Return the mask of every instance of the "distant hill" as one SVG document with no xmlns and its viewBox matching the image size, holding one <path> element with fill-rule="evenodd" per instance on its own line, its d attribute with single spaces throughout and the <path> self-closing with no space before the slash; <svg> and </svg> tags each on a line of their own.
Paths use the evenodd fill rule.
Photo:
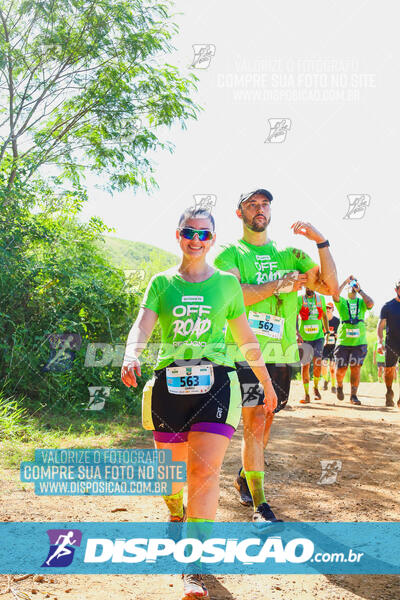
<svg viewBox="0 0 400 600">
<path fill-rule="evenodd" d="M 147 266 L 149 274 L 153 274 L 159 271 L 165 270 L 178 263 L 178 258 L 173 254 L 151 245 L 143 243 L 107 236 L 103 236 L 104 242 L 101 246 L 106 256 L 112 264 L 121 269 L 133 269 L 144 268 Z"/>
</svg>

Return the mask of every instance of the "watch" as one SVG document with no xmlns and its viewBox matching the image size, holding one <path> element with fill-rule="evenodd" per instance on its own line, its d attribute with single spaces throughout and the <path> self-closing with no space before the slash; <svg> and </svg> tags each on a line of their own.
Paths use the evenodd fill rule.
<svg viewBox="0 0 400 600">
<path fill-rule="evenodd" d="M 320 248 L 329 247 L 330 245 L 329 241 L 327 240 L 323 241 L 325 242 L 317 243 L 317 247 Z"/>
</svg>

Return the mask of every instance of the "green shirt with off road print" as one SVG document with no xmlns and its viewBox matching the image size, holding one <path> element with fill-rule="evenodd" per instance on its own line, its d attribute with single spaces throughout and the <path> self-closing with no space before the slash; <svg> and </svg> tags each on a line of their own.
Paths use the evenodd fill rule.
<svg viewBox="0 0 400 600">
<path fill-rule="evenodd" d="M 244 304 L 242 291 L 237 278 L 233 275 L 216 270 L 209 278 L 201 282 L 189 282 L 183 279 L 175 266 L 168 270 L 153 276 L 147 287 L 141 306 L 157 313 L 161 328 L 161 342 L 156 369 L 160 369 L 178 360 L 184 360 L 206 358 L 218 364 L 235 367 L 228 354 L 224 338 L 223 330 L 226 320 L 235 319 L 244 313 Z"/>
<path fill-rule="evenodd" d="M 297 291 L 286 293 L 277 293 L 267 298 L 261 298 L 259 302 L 252 305 L 246 306 L 246 313 L 251 327 L 259 341 L 265 363 L 279 363 L 284 364 L 297 362 L 299 357 L 296 333 Z M 288 273 L 294 271 L 305 273 L 317 265 L 306 253 L 301 250 L 291 247 L 279 250 L 273 240 L 262 246 L 255 246 L 241 239 L 237 243 L 228 245 L 219 253 L 214 262 L 215 266 L 222 270 L 229 271 L 235 268 L 239 270 L 242 284 L 260 285 L 279 278 Z M 245 360 L 235 343 L 228 328 L 226 335 L 226 341 L 231 358 L 237 362 Z"/>
</svg>

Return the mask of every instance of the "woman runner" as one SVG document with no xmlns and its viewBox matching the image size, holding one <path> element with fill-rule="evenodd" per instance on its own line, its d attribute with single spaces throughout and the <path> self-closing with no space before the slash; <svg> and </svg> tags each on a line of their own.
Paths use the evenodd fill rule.
<svg viewBox="0 0 400 600">
<path fill-rule="evenodd" d="M 262 359 L 258 342 L 247 321 L 241 287 L 235 276 L 211 267 L 206 261 L 206 255 L 215 242 L 215 224 L 212 215 L 204 209 L 188 208 L 181 217 L 175 234 L 182 252 L 182 259 L 179 266 L 155 275 L 148 285 L 138 316 L 129 333 L 121 374 L 125 386 L 137 386 L 136 377 L 141 375 L 139 356 L 144 349 L 158 318 L 161 326 L 161 345 L 153 378 L 145 386 L 143 393 L 142 418 L 144 428 L 153 430 L 156 449 L 171 449 L 173 461 L 184 461 L 187 467 L 188 501 L 185 518 L 189 522 L 211 522 L 215 520 L 219 494 L 219 475 L 226 449 L 239 423 L 241 411 L 241 396 L 239 383 L 233 361 L 228 357 L 223 330 L 227 320 L 236 344 L 243 352 L 264 389 L 266 413 L 272 413 L 277 405 L 277 399 L 267 370 Z M 185 516 L 183 501 L 183 483 L 174 482 L 171 495 L 163 497 L 170 513 L 169 521 L 183 521 Z M 183 575 L 184 585 L 184 600 L 210 597 L 200 575 Z"/>
</svg>

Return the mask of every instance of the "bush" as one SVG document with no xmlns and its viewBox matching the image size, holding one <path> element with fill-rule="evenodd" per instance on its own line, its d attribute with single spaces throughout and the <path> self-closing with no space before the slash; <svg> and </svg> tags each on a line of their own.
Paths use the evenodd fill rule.
<svg viewBox="0 0 400 600">
<path fill-rule="evenodd" d="M 140 413 L 139 400 L 144 383 L 151 375 L 151 364 L 144 365 L 143 374 L 138 387 L 134 391 L 125 387 L 120 380 L 120 368 L 109 366 L 98 368 L 85 368 L 85 356 L 88 342 L 104 342 L 123 345 L 136 314 L 143 289 L 134 294 L 126 293 L 124 272 L 108 263 L 99 247 L 99 240 L 105 228 L 99 220 L 93 219 L 86 225 L 79 223 L 75 216 L 62 211 L 46 211 L 34 213 L 15 204 L 12 210 L 4 210 L 0 222 L 0 304 L 2 308 L 0 323 L 0 375 L 4 394 L 21 398 L 24 407 L 46 414 L 47 410 L 65 416 L 85 410 L 89 400 L 88 386 L 111 387 L 107 409 L 120 413 Z M 54 356 L 68 343 L 71 348 L 60 352 L 67 357 L 49 365 L 50 356 Z"/>
</svg>

